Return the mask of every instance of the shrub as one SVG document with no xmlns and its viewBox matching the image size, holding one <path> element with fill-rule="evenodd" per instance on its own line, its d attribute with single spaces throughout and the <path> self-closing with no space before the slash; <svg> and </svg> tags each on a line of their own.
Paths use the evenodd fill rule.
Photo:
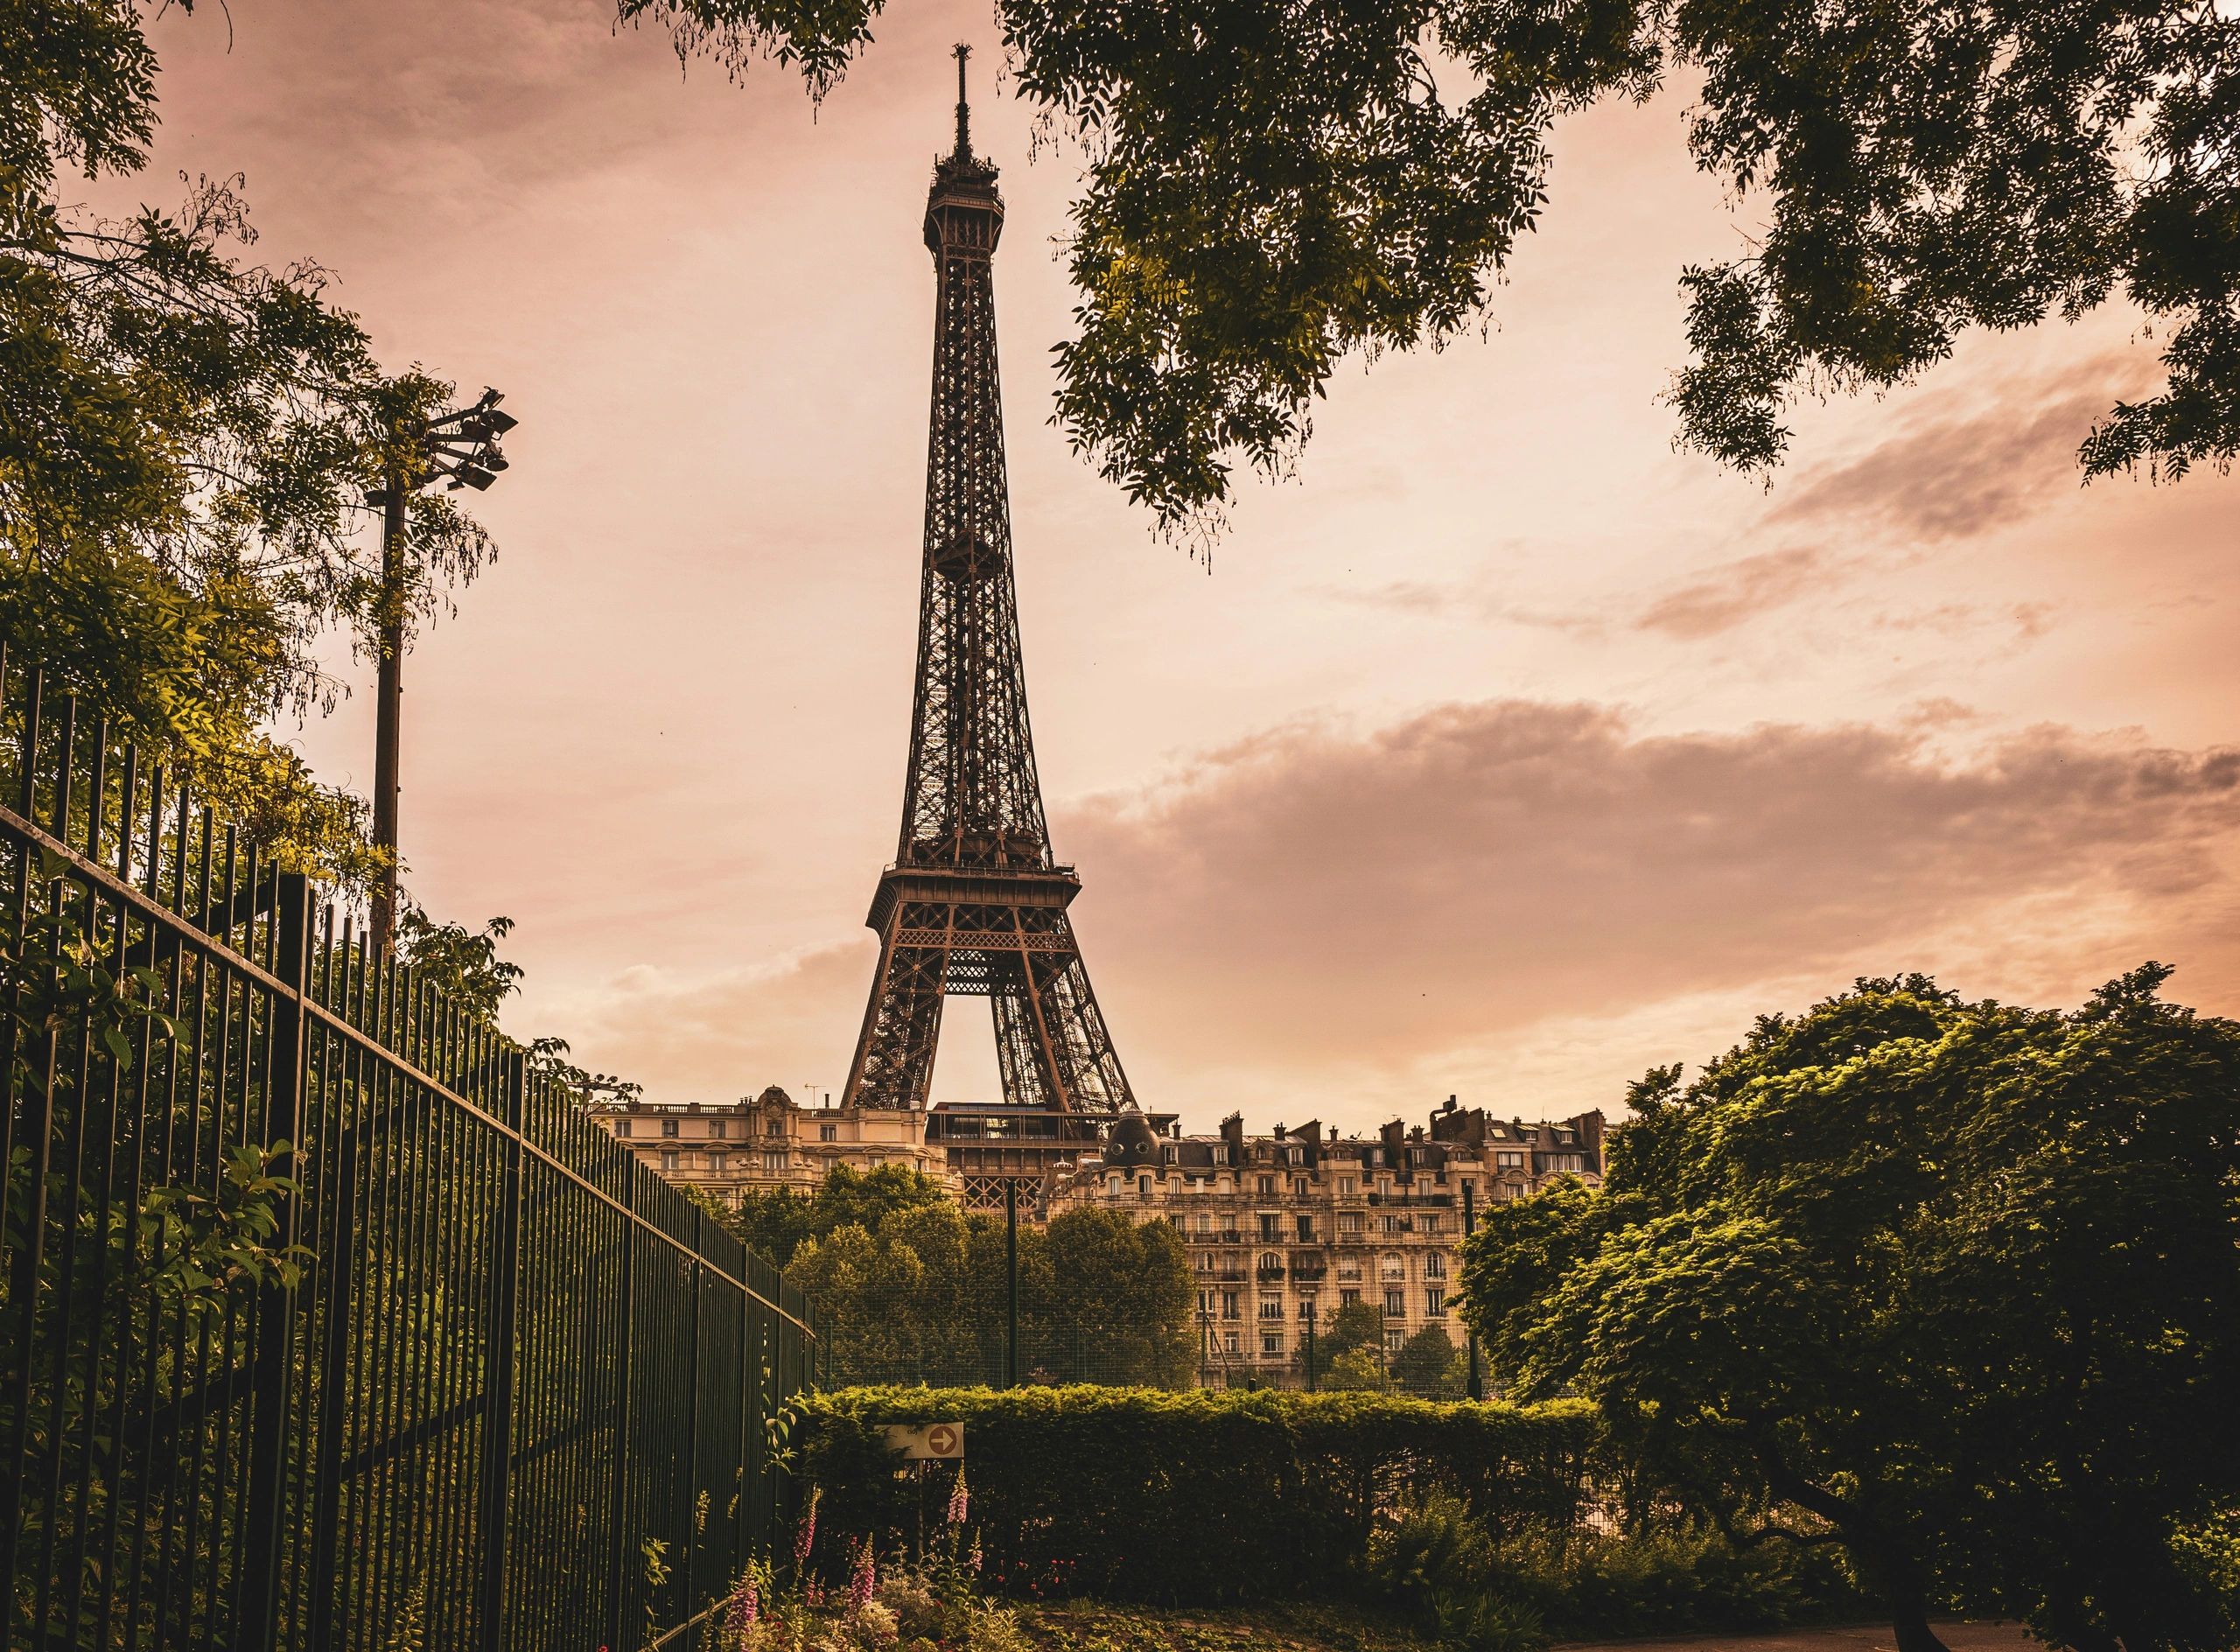
<svg viewBox="0 0 2240 1652">
<path fill-rule="evenodd" d="M 802 1471 L 824 1494 L 828 1530 L 900 1544 L 920 1520 L 919 1486 L 895 1473 L 879 1430 L 891 1423 L 962 1422 L 990 1585 L 1017 1597 L 1068 1595 L 1180 1605 L 1325 1597 L 1353 1588 L 1380 1516 L 1439 1493 L 1452 1498 L 1494 1543 L 1570 1531 L 1580 1522 L 1601 1430 L 1591 1409 L 1569 1401 L 1533 1407 L 1438 1404 L 1379 1395 L 1163 1391 L 1081 1387 L 991 1390 L 855 1389 L 808 1397 L 799 1426 Z"/>
<path fill-rule="evenodd" d="M 1530 1652 L 1545 1643 L 1540 1616 L 1531 1606 L 1497 1591 L 1494 1544 L 1460 1499 L 1439 1491 L 1381 1524 L 1370 1541 L 1362 1569 L 1369 1590 L 1391 1600 L 1440 1639 L 1472 1652 Z"/>
</svg>

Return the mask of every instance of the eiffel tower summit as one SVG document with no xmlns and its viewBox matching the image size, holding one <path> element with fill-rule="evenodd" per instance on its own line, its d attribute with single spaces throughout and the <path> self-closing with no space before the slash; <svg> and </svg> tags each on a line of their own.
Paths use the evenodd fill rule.
<svg viewBox="0 0 2240 1652">
<path fill-rule="evenodd" d="M 956 146 L 935 163 L 923 233 L 936 269 L 936 311 L 917 668 L 906 784 L 895 862 L 882 872 L 866 922 L 880 937 L 880 953 L 844 1095 L 849 1106 L 926 1108 L 945 999 L 953 992 L 990 997 L 1004 1105 L 943 1120 L 945 1137 L 1033 1138 L 1045 1153 L 1097 1135 L 1092 1119 L 1135 1110 L 1128 1082 L 1093 992 L 1068 909 L 1082 886 L 1074 869 L 1054 858 L 1032 750 L 1018 620 L 1000 402 L 991 263 L 1004 218 L 995 166 L 972 152 L 964 75 L 969 48 L 959 46 Z M 1041 1152 L 987 1156 L 980 1150 L 957 1155 L 991 1170 L 1040 1168 Z"/>
</svg>

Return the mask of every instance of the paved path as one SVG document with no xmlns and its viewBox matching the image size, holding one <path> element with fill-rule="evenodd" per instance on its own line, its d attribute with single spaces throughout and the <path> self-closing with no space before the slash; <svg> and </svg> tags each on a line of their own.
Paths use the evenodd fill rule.
<svg viewBox="0 0 2240 1652">
<path fill-rule="evenodd" d="M 1711 1635 L 1651 1642 L 1592 1643 L 1597 1645 L 1624 1648 L 1626 1652 L 1892 1652 L 1896 1642 L 1887 1625 L 1832 1629 L 1804 1630 L 1759 1635 Z M 2018 1624 L 1939 1623 L 1936 1630 L 1950 1652 L 2015 1652 L 2039 1646 Z"/>
</svg>

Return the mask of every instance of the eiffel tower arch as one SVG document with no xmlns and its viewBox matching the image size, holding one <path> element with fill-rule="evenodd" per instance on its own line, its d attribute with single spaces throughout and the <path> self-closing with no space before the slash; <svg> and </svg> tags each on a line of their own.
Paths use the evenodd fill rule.
<svg viewBox="0 0 2240 1652">
<path fill-rule="evenodd" d="M 936 270 L 936 312 L 916 683 L 900 829 L 895 860 L 882 874 L 867 919 L 881 946 L 845 1093 L 848 1104 L 876 1108 L 926 1108 L 946 998 L 959 993 L 991 998 L 1004 1107 L 1081 1122 L 1052 1136 L 1095 1144 L 1093 1117 L 1134 1110 L 1134 1098 L 1091 986 L 1068 911 L 1082 882 L 1052 851 L 1032 749 L 1018 621 L 999 389 L 991 264 L 1004 216 L 994 165 L 971 152 L 961 46 L 955 149 L 936 161 L 923 228 Z"/>
</svg>

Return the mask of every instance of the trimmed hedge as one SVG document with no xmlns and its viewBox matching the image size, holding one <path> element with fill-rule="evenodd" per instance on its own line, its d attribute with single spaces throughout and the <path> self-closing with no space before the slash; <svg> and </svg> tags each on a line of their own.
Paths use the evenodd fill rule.
<svg viewBox="0 0 2240 1652">
<path fill-rule="evenodd" d="M 1334 1595 L 1351 1586 L 1377 1509 L 1439 1489 L 1452 1493 L 1498 1540 L 1575 1531 L 1581 1522 L 1603 1430 L 1592 1408 L 1573 1401 L 1530 1407 L 1434 1403 L 1368 1394 L 1157 1390 L 1080 1386 L 1006 1390 L 860 1388 L 804 1396 L 794 1435 L 802 1474 L 822 1492 L 818 1550 L 836 1559 L 849 1539 L 870 1532 L 886 1543 L 911 1541 L 923 1521 L 936 1522 L 955 1477 L 938 1465 L 923 1479 L 898 1469 L 883 1445 L 884 1424 L 963 1422 L 972 1526 L 984 1535 L 989 1586 L 1019 1597 L 1060 1594 L 1183 1606 Z"/>
</svg>

